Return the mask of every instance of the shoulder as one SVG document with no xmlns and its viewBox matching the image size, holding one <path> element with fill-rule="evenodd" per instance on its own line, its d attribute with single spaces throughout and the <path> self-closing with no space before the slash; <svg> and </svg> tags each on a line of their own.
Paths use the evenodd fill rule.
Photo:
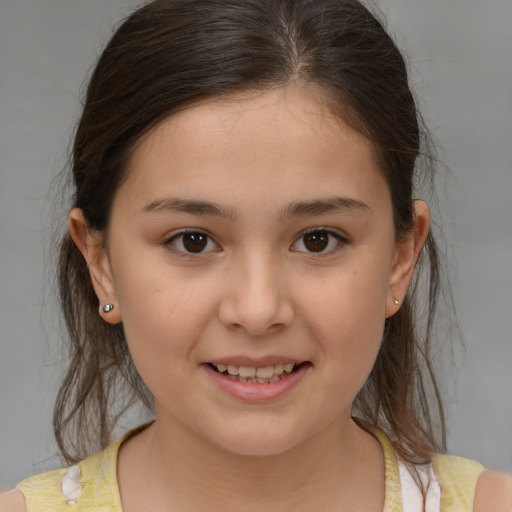
<svg viewBox="0 0 512 512">
<path fill-rule="evenodd" d="M 512 477 L 504 474 L 492 471 L 486 470 L 480 476 L 477 483 L 474 502 L 474 512 L 512 512 Z"/>
<path fill-rule="evenodd" d="M 512 512 L 512 478 L 502 473 L 486 470 L 478 463 L 465 458 L 443 455 L 434 455 L 433 462 L 435 475 L 445 494 L 447 502 L 461 503 L 469 510 L 476 512 Z"/>
<path fill-rule="evenodd" d="M 44 512 L 48 511 L 57 512 L 61 512 L 69 508 L 62 494 L 62 476 L 66 473 L 66 469 L 60 469 L 34 475 L 22 481 L 16 486 L 16 490 L 20 491 L 26 503 L 26 508 L 20 510 L 34 512 Z M 4 510 L 0 508 L 0 512 L 4 512 Z"/>
<path fill-rule="evenodd" d="M 23 494 L 19 489 L 15 489 L 4 493 L 0 494 L 0 512 L 27 512 L 26 502 Z"/>
<path fill-rule="evenodd" d="M 473 497 L 477 482 L 484 469 L 482 465 L 472 460 L 456 456 L 440 454 L 435 454 L 432 461 L 435 475 L 439 482 L 446 487 L 457 487 L 457 491 L 464 490 L 469 493 Z"/>
</svg>

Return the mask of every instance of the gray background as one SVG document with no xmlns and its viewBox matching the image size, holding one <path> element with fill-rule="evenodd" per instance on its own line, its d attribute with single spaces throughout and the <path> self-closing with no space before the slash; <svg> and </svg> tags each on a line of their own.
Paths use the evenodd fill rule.
<svg viewBox="0 0 512 512">
<path fill-rule="evenodd" d="M 442 147 L 441 156 L 449 170 L 440 168 L 445 175 L 440 181 L 440 206 L 458 313 L 466 338 L 466 353 L 456 345 L 453 364 L 446 350 L 446 391 L 450 452 L 474 458 L 491 467 L 512 473 L 512 167 L 512 30 L 512 0 L 386 0 L 378 3 L 388 17 L 389 27 L 412 61 L 414 85 L 422 101 L 423 111 Z M 112 25 L 139 2 L 131 0 L 0 0 L 0 488 L 8 488 L 27 475 L 58 465 L 51 433 L 51 411 L 62 360 L 50 286 L 51 235 L 60 213 L 52 211 L 51 198 L 55 192 L 50 183 L 64 165 L 69 141 L 79 110 L 80 87 L 97 54 L 108 39 Z"/>
</svg>

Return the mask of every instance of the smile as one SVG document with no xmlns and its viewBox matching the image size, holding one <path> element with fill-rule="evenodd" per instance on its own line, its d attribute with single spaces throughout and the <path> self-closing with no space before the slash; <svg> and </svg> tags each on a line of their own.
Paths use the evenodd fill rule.
<svg viewBox="0 0 512 512">
<path fill-rule="evenodd" d="M 239 366 L 228 364 L 228 365 L 220 363 L 221 364 L 212 364 L 212 367 L 218 372 L 233 380 L 246 383 L 260 384 L 277 382 L 287 375 L 293 372 L 296 367 L 294 363 L 272 365 L 263 367 Z"/>
<path fill-rule="evenodd" d="M 313 365 L 310 361 L 294 362 L 288 358 L 263 358 L 258 361 L 243 357 L 234 357 L 227 360 L 216 360 L 201 365 L 211 380 L 220 391 L 238 400 L 254 403 L 262 403 L 278 399 L 290 392 L 306 377 Z"/>
</svg>

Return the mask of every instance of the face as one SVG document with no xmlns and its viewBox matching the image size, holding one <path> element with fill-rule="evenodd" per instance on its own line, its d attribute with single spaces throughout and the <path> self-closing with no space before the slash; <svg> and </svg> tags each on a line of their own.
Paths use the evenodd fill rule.
<svg viewBox="0 0 512 512">
<path fill-rule="evenodd" d="M 239 454 L 275 455 L 331 429 L 340 427 L 350 420 L 352 402 L 367 378 L 379 350 L 385 318 L 396 311 L 395 300 L 404 296 L 415 259 L 414 240 L 396 244 L 389 190 L 375 162 L 371 145 L 364 137 L 331 116 L 321 104 L 294 89 L 283 89 L 259 95 L 246 95 L 200 105 L 168 118 L 140 142 L 127 168 L 127 177 L 115 196 L 105 249 L 89 250 L 88 260 L 100 303 L 114 302 L 115 310 L 103 316 L 107 322 L 122 321 L 133 361 L 154 396 L 157 420 L 193 434 L 211 444 Z"/>
</svg>

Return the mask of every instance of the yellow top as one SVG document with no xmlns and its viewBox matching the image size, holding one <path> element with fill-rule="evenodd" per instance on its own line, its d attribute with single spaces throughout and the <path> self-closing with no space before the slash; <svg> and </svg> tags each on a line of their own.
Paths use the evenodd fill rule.
<svg viewBox="0 0 512 512">
<path fill-rule="evenodd" d="M 33 476 L 21 482 L 17 487 L 25 495 L 28 512 L 122 512 L 120 497 L 117 481 L 117 456 L 119 448 L 124 440 L 134 435 L 133 431 L 109 446 L 102 452 L 91 455 L 78 464 L 79 474 L 76 470 L 62 469 Z M 464 458 L 442 455 L 435 455 L 433 465 L 435 477 L 441 489 L 441 501 L 440 512 L 471 512 L 477 479 L 484 468 L 479 464 Z M 384 512 L 403 512 L 399 473 L 397 459 L 391 443 L 387 436 L 379 430 L 372 427 L 366 427 L 378 440 L 382 446 L 385 460 L 385 495 Z"/>
</svg>

